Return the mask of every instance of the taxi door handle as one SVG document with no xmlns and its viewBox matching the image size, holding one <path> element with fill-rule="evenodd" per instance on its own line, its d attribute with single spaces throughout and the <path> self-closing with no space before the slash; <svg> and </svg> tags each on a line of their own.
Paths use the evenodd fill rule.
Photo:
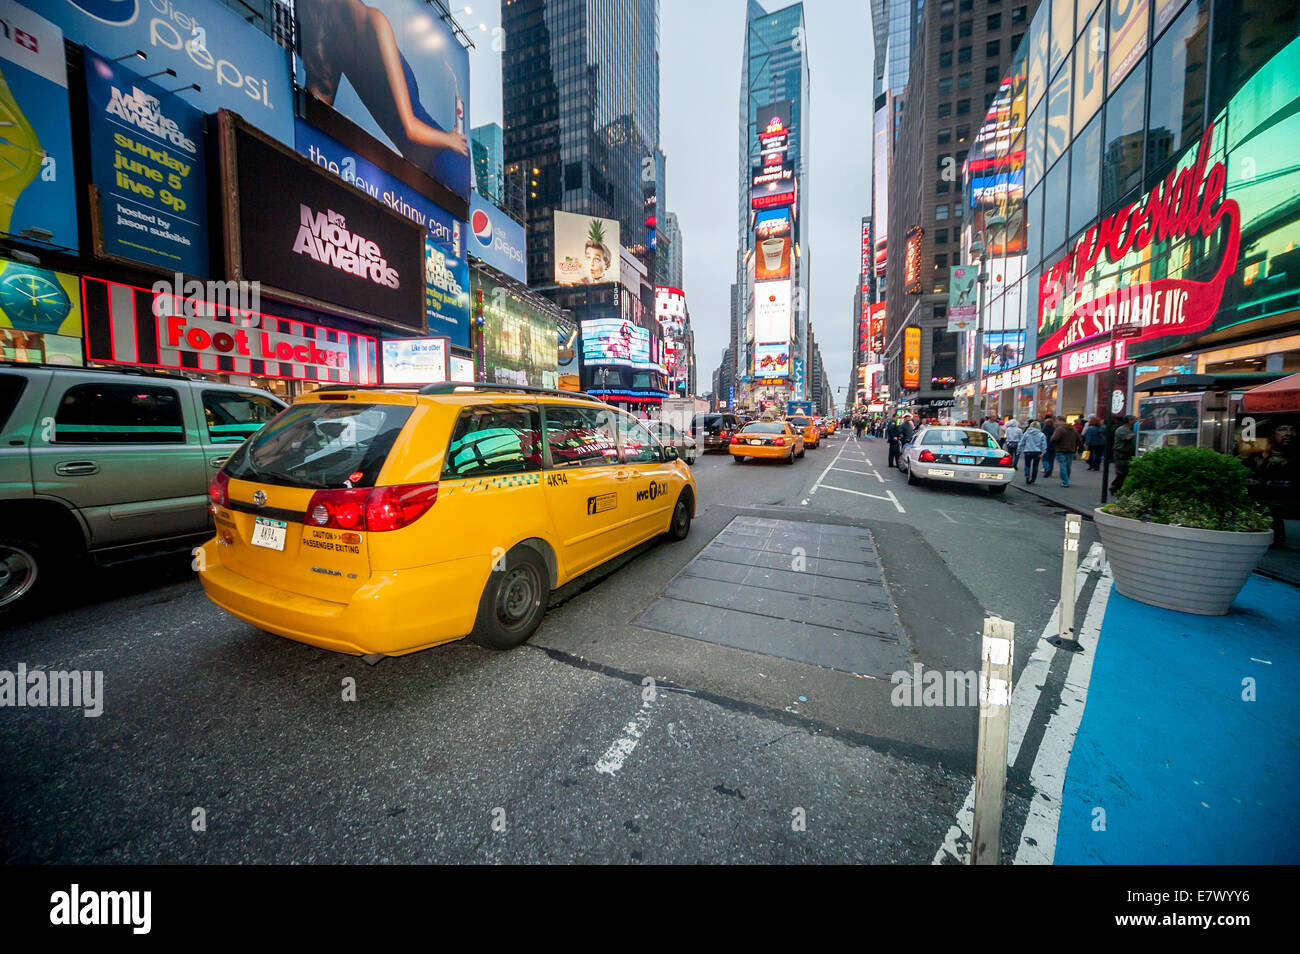
<svg viewBox="0 0 1300 954">
<path fill-rule="evenodd" d="M 64 476 L 75 476 L 92 475 L 99 472 L 99 465 L 92 461 L 71 461 L 58 463 L 54 469 L 57 474 Z"/>
</svg>

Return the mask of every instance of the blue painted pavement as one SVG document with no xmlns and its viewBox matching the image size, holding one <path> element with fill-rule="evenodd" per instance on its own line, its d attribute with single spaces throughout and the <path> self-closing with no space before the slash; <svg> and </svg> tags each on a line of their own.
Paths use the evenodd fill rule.
<svg viewBox="0 0 1300 954">
<path fill-rule="evenodd" d="M 1300 588 L 1254 574 L 1226 617 L 1204 617 L 1151 607 L 1111 592 L 1092 669 L 1086 705 L 1067 771 L 1055 856 L 1056 864 L 1300 864 Z M 1243 701 L 1246 679 L 1254 680 L 1255 701 Z M 1097 808 L 1104 809 L 1105 830 L 1094 830 Z"/>
</svg>

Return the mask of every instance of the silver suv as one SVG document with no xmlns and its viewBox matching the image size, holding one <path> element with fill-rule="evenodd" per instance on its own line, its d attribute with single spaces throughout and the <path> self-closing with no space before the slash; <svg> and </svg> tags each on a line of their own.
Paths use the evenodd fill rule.
<svg viewBox="0 0 1300 954">
<path fill-rule="evenodd" d="M 207 506 L 207 486 L 213 474 L 239 444 L 287 405 L 266 391 L 142 369 L 98 369 L 0 362 L 0 613 L 39 602 L 43 595 L 56 591 L 77 558 L 88 555 L 98 563 L 110 563 L 147 553 L 181 549 L 212 535 L 212 525 Z"/>
</svg>

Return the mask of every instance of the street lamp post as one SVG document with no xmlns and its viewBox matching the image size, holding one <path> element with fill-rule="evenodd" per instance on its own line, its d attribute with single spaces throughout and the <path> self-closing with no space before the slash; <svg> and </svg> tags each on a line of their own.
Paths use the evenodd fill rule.
<svg viewBox="0 0 1300 954">
<path fill-rule="evenodd" d="M 975 351 L 975 366 L 976 374 L 974 390 L 974 397 L 977 410 L 975 417 L 982 417 L 984 404 L 982 390 L 984 315 L 985 286 L 987 281 L 988 242 L 994 232 L 1005 229 L 1006 221 L 1000 214 L 994 212 L 986 217 L 984 228 L 972 239 L 971 252 L 979 257 L 977 308 L 977 321 Z"/>
</svg>

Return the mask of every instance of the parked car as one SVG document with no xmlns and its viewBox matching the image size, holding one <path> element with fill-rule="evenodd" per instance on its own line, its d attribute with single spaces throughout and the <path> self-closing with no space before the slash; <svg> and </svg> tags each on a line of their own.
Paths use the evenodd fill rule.
<svg viewBox="0 0 1300 954">
<path fill-rule="evenodd" d="M 977 484 L 986 487 L 990 493 L 1003 494 L 1016 474 L 1011 455 L 998 446 L 997 441 L 981 428 L 925 425 L 916 432 L 911 443 L 903 446 L 898 467 L 911 486 L 926 480 Z"/>
<path fill-rule="evenodd" d="M 102 369 L 0 362 L 0 613 L 36 603 L 46 596 L 73 586 L 75 559 L 88 556 L 98 563 L 112 563 L 145 553 L 187 548 L 212 534 L 207 484 L 234 449 L 287 406 L 277 396 L 255 388 L 191 379 L 179 375 L 134 368 Z"/>
<path fill-rule="evenodd" d="M 411 389 L 329 387 L 299 398 L 291 408 L 238 449 L 213 479 L 210 492 L 218 533 L 204 546 L 199 578 L 209 598 L 227 612 L 282 637 L 353 655 L 400 655 L 468 636 L 485 647 L 504 650 L 524 643 L 541 622 L 550 591 L 654 537 L 686 538 L 696 507 L 695 479 L 672 445 L 660 445 L 638 420 L 592 397 L 557 390 L 454 382 Z"/>
<path fill-rule="evenodd" d="M 692 421 L 692 435 L 704 452 L 715 450 L 728 450 L 731 435 L 740 429 L 742 422 L 732 412 L 709 412 L 696 414 Z"/>
</svg>

